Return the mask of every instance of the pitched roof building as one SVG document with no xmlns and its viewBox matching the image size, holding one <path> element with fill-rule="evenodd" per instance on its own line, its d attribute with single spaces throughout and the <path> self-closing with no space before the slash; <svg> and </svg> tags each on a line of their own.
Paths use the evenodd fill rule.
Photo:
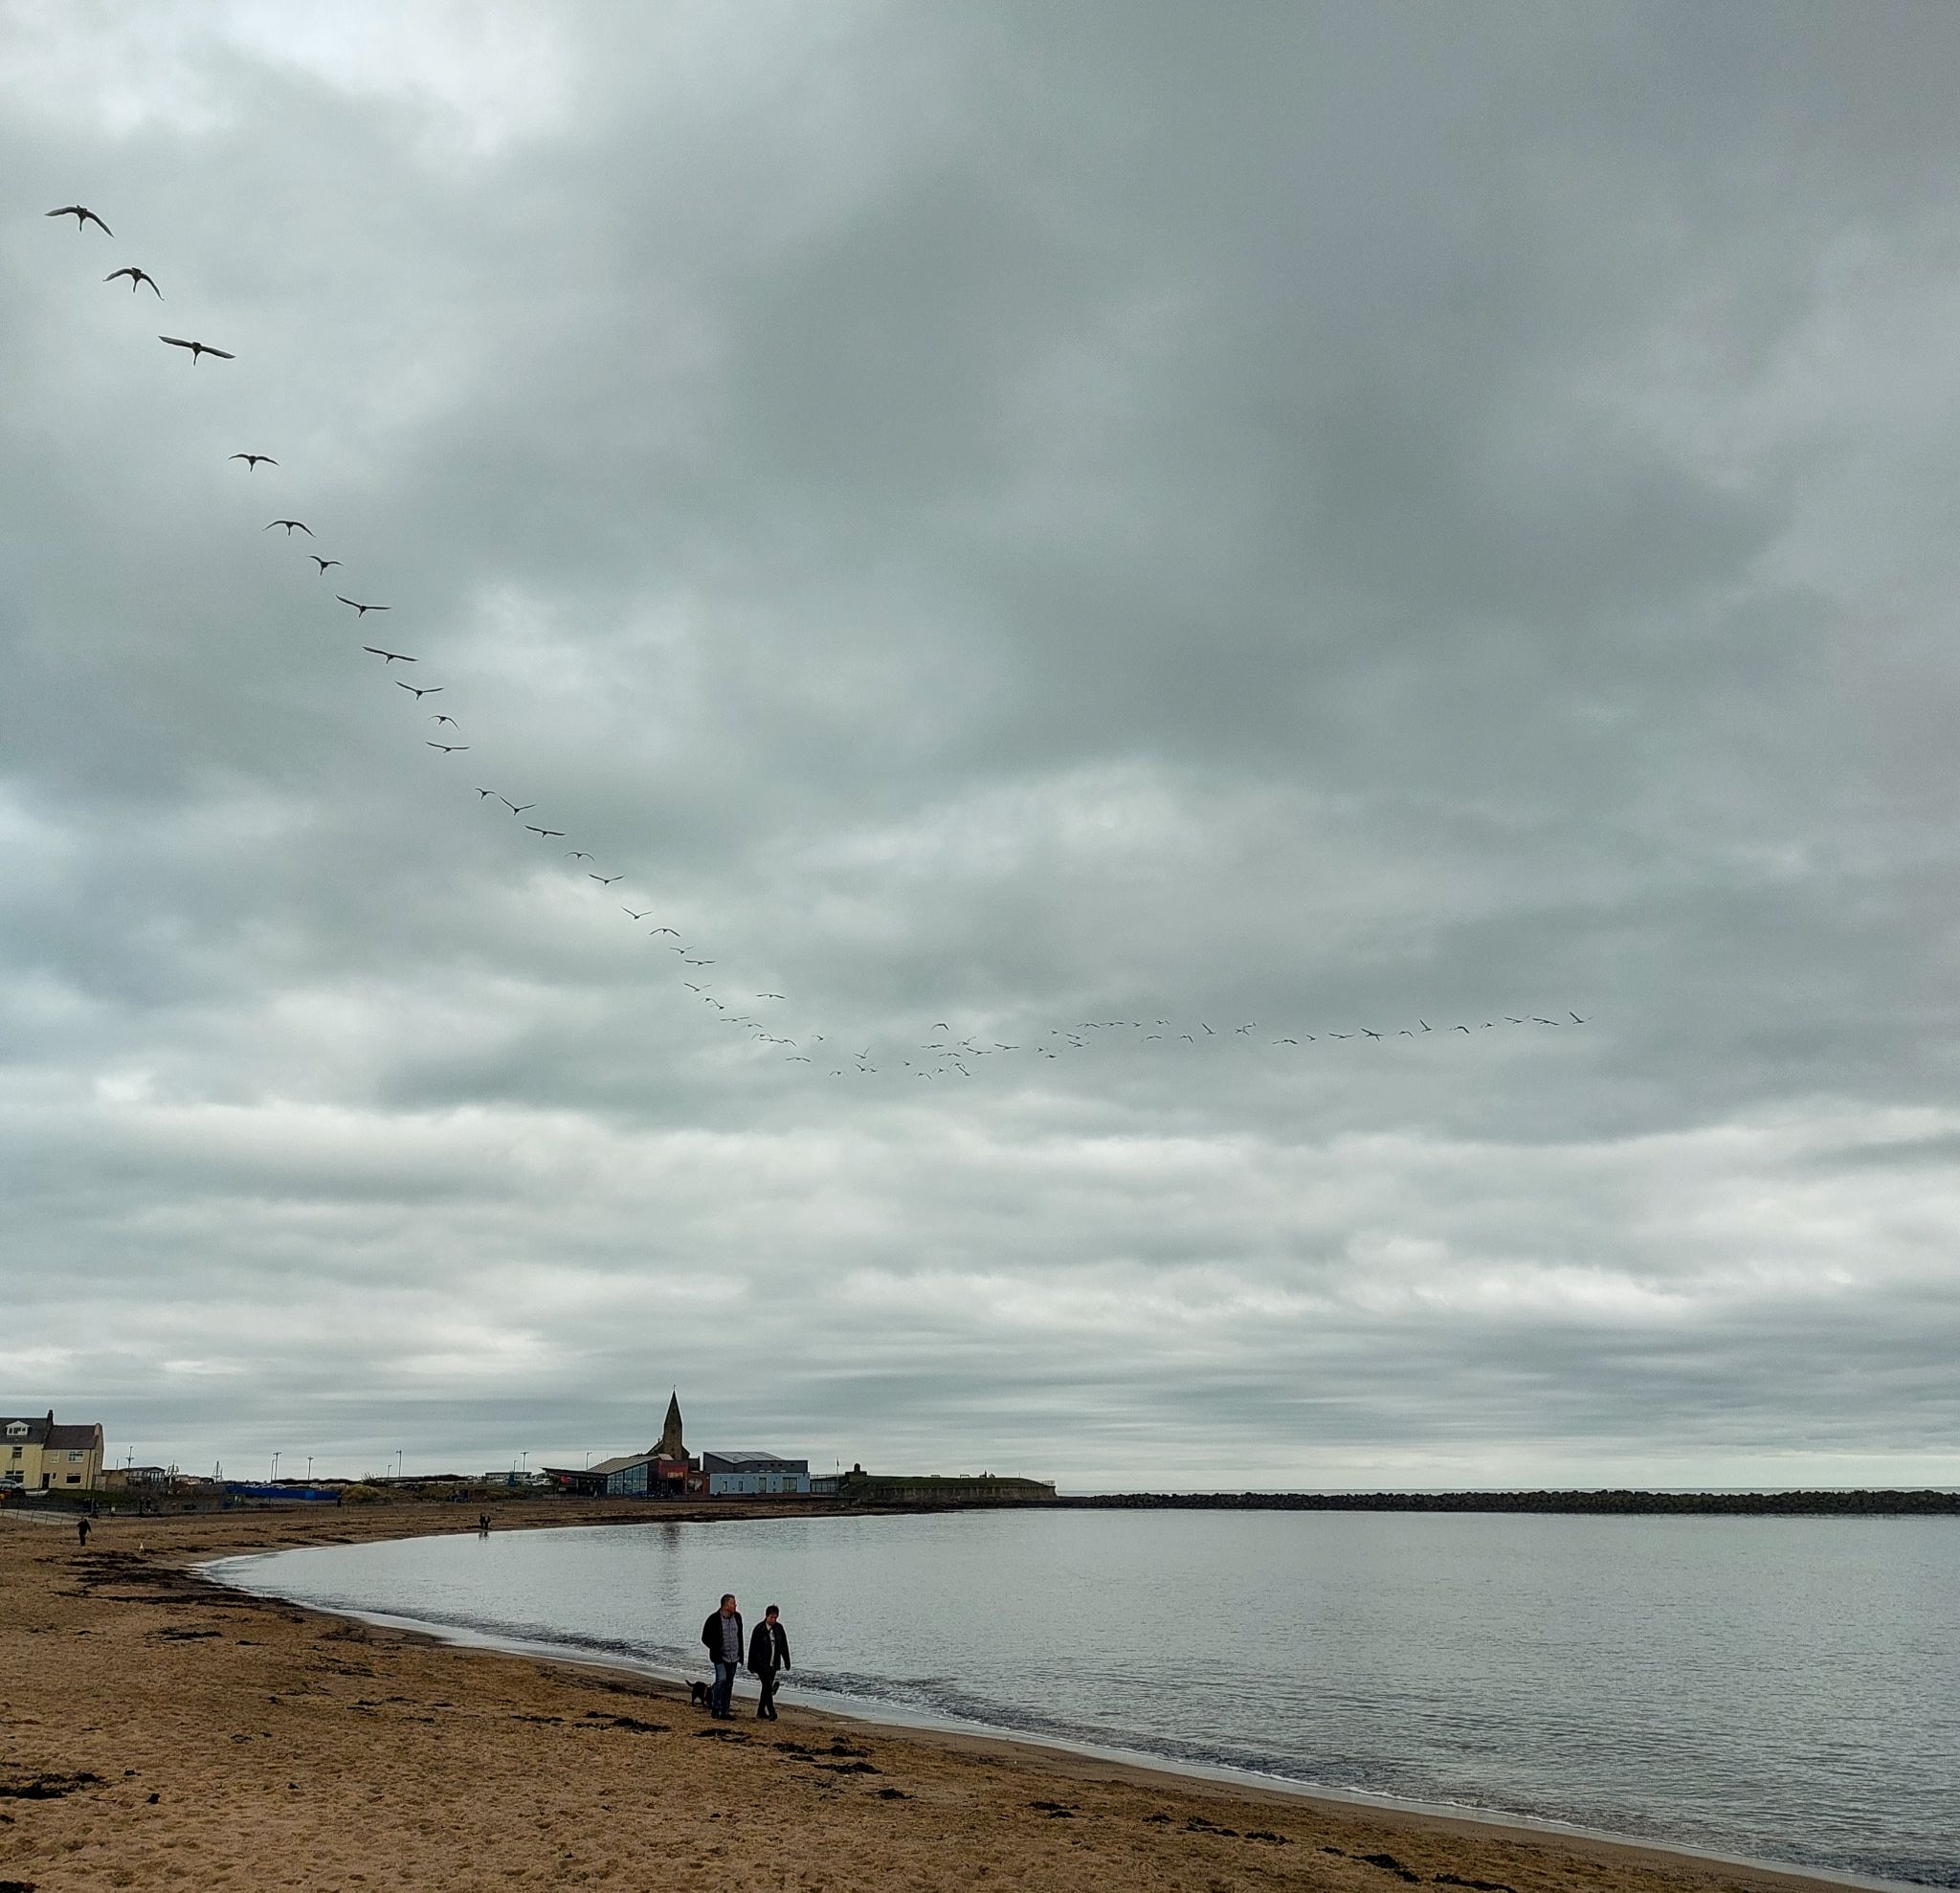
<svg viewBox="0 0 1960 1893">
<path fill-rule="evenodd" d="M 56 1424 L 51 1409 L 44 1417 L 0 1417 L 0 1487 L 16 1490 L 94 1490 L 101 1483 L 104 1432 L 100 1424 Z"/>
</svg>

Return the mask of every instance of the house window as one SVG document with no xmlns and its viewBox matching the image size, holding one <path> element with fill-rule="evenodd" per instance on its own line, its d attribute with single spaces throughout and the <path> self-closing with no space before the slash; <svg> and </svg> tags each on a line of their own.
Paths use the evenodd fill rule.
<svg viewBox="0 0 1960 1893">
<path fill-rule="evenodd" d="M 69 1463 L 78 1463 L 82 1458 L 80 1451 L 71 1450 L 68 1455 Z"/>
<path fill-rule="evenodd" d="M 66 1482 L 72 1484 L 78 1484 L 80 1481 L 80 1476 L 77 1474 L 68 1474 L 66 1477 Z"/>
<path fill-rule="evenodd" d="M 28 1425 L 24 1422 L 16 1421 L 9 1424 L 6 1430 L 8 1438 L 15 1438 L 24 1436 L 28 1431 Z"/>
<path fill-rule="evenodd" d="M 11 1449 L 11 1458 L 14 1460 L 18 1460 L 22 1458 L 23 1452 L 23 1447 L 16 1445 Z"/>
</svg>

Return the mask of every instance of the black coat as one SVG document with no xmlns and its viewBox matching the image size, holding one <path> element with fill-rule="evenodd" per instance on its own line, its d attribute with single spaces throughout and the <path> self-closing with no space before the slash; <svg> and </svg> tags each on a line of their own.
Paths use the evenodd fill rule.
<svg viewBox="0 0 1960 1893">
<path fill-rule="evenodd" d="M 724 1660 L 722 1629 L 724 1618 L 719 1609 L 705 1619 L 702 1634 L 702 1639 L 712 1663 Z M 733 1619 L 737 1633 L 737 1652 L 743 1647 L 743 1617 L 738 1611 Z"/>
<path fill-rule="evenodd" d="M 766 1620 L 757 1626 L 748 1644 L 747 1666 L 751 1672 L 761 1674 L 791 1666 L 790 1652 L 786 1634 L 780 1622 L 772 1624 Z"/>
</svg>

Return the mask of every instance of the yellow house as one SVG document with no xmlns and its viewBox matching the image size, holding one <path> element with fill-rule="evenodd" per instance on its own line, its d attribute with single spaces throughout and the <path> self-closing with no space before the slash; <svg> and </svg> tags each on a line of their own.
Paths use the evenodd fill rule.
<svg viewBox="0 0 1960 1893">
<path fill-rule="evenodd" d="M 101 1484 L 104 1432 L 100 1424 L 56 1425 L 52 1410 L 42 1418 L 0 1417 L 0 1487 L 17 1490 L 94 1490 Z"/>
</svg>

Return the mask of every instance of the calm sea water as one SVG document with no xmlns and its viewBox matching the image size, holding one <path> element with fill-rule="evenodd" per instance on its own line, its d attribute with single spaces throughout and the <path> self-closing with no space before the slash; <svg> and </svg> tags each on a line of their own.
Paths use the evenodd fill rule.
<svg viewBox="0 0 1960 1893">
<path fill-rule="evenodd" d="M 227 1564 L 230 1582 L 324 1607 L 400 1617 L 690 1675 L 706 1673 L 697 1632 L 724 1590 L 735 1591 L 751 1624 L 768 1602 L 781 1603 L 796 1663 L 787 1700 L 854 1704 L 1196 1764 L 1244 1769 L 1307 1785 L 1544 1818 L 1732 1855 L 1960 1887 L 1960 1525 L 1950 1521 L 1826 1521 L 1034 1511 L 892 1518 L 739 1521 L 457 1536 L 294 1551 Z"/>
</svg>

